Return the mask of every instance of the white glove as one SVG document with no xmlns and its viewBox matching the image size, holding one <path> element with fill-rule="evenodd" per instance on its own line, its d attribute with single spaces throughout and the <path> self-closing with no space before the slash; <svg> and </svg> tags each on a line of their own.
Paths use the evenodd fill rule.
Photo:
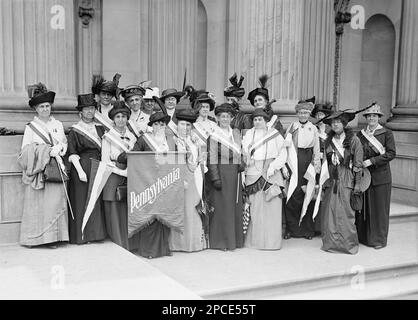
<svg viewBox="0 0 418 320">
<path fill-rule="evenodd" d="M 372 165 L 372 161 L 371 163 L 370 159 L 366 159 L 368 160 L 363 161 L 363 166 L 367 168 L 368 167 Z"/>
<path fill-rule="evenodd" d="M 62 146 L 60 145 L 56 145 L 52 147 L 50 152 L 50 156 L 53 157 L 54 157 L 58 156 L 62 149 Z"/>
<path fill-rule="evenodd" d="M 78 174 L 80 181 L 85 182 L 87 182 L 87 176 L 85 172 L 81 169 L 82 170 L 78 171 Z"/>
<path fill-rule="evenodd" d="M 270 164 L 267 170 L 267 176 L 268 180 L 271 176 L 273 176 L 275 172 L 275 168 L 273 168 Z"/>
</svg>

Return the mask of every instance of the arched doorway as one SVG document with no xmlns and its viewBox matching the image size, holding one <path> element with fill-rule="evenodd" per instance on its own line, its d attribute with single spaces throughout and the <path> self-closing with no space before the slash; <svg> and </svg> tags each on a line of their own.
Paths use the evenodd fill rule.
<svg viewBox="0 0 418 320">
<path fill-rule="evenodd" d="M 360 100 L 359 98 L 360 107 L 364 107 L 368 105 L 373 101 L 377 101 L 385 115 L 382 119 L 384 123 L 390 115 L 390 111 L 392 106 L 392 100 L 395 45 L 395 30 L 391 21 L 385 15 L 377 14 L 369 18 L 365 25 L 363 32 L 362 45 L 362 52 L 360 74 Z M 359 117 L 359 124 L 365 124 L 365 117 Z"/>
</svg>

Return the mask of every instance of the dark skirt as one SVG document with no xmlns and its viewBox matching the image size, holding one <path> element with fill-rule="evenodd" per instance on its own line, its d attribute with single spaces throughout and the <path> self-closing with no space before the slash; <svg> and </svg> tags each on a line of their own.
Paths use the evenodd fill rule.
<svg viewBox="0 0 418 320">
<path fill-rule="evenodd" d="M 94 209 L 88 221 L 84 230 L 84 238 L 82 238 L 82 226 L 84 215 L 88 192 L 88 183 L 82 182 L 79 179 L 77 171 L 73 165 L 71 165 L 70 174 L 70 180 L 68 184 L 68 192 L 70 201 L 74 216 L 74 220 L 72 219 L 70 211 L 68 212 L 69 216 L 69 242 L 72 244 L 80 244 L 88 242 L 104 240 L 107 235 L 106 231 L 104 214 L 102 208 L 101 198 L 97 201 Z M 99 159 L 98 154 L 94 152 L 90 153 L 80 154 L 80 164 L 87 176 L 88 182 L 90 178 L 90 171 L 91 163 L 90 158 Z"/>
<path fill-rule="evenodd" d="M 368 190 L 364 194 L 364 198 L 363 209 L 361 213 L 357 214 L 356 219 L 357 230 L 360 243 L 370 246 L 386 246 L 389 228 L 390 203 L 391 199 L 391 183 L 374 186 L 371 185 Z"/>
<path fill-rule="evenodd" d="M 298 160 L 298 183 L 296 188 L 291 197 L 287 202 L 285 206 L 286 227 L 286 231 L 291 234 L 292 237 L 313 237 L 315 233 L 315 224 L 312 218 L 313 212 L 313 202 L 310 203 L 300 225 L 299 224 L 305 194 L 301 188 L 302 184 L 306 184 L 306 179 L 303 177 L 313 157 L 313 152 L 312 148 L 304 149 L 298 148 L 297 152 Z"/>
<path fill-rule="evenodd" d="M 209 229 L 209 247 L 213 249 L 226 249 L 231 250 L 243 247 L 243 210 L 241 180 L 241 176 L 238 172 L 238 166 L 233 164 L 219 165 L 219 172 L 222 184 L 222 190 L 217 190 L 209 183 L 209 200 L 214 209 L 214 213 L 210 216 Z"/>
<path fill-rule="evenodd" d="M 152 223 L 137 233 L 136 234 L 139 240 L 139 247 L 138 251 L 139 255 L 149 258 L 155 258 L 170 255 L 169 240 L 170 228 L 164 225 L 160 222 L 158 220 L 154 220 Z"/>
</svg>

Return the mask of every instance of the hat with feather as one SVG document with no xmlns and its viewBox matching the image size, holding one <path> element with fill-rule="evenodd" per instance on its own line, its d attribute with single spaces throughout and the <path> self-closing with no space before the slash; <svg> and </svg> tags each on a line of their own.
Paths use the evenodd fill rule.
<svg viewBox="0 0 418 320">
<path fill-rule="evenodd" d="M 254 105 L 254 100 L 257 95 L 260 95 L 264 97 L 268 102 L 269 100 L 269 95 L 268 90 L 266 87 L 267 79 L 268 81 L 268 76 L 264 74 L 265 75 L 263 75 L 259 77 L 259 81 L 260 87 L 253 90 L 248 94 L 248 99 L 253 107 Z"/>
<path fill-rule="evenodd" d="M 92 88 L 92 93 L 97 94 L 101 92 L 105 92 L 109 93 L 113 96 L 119 98 L 119 95 L 121 90 L 118 86 L 119 84 L 119 80 L 121 76 L 120 74 L 116 73 L 114 76 L 112 81 L 106 81 L 103 77 L 102 75 L 93 75 Z"/>
<path fill-rule="evenodd" d="M 224 96 L 227 97 L 231 97 L 242 98 L 245 94 L 245 89 L 241 87 L 244 78 L 241 74 L 239 81 L 237 78 L 237 74 L 235 73 L 229 78 L 229 82 L 230 82 L 232 86 L 226 87 L 224 90 Z"/>
<path fill-rule="evenodd" d="M 167 124 L 169 123 L 171 118 L 168 114 L 165 106 L 161 99 L 156 96 L 153 96 L 152 99 L 157 103 L 161 110 L 156 112 L 151 115 L 149 119 L 148 126 L 152 126 L 153 123 L 161 121 Z"/>
<path fill-rule="evenodd" d="M 49 102 L 50 104 L 54 103 L 55 95 L 56 93 L 52 91 L 48 91 L 47 87 L 42 83 L 40 81 L 39 83 L 32 85 L 28 85 L 27 88 L 29 100 L 29 106 L 33 108 L 39 104 L 42 103 Z"/>
</svg>

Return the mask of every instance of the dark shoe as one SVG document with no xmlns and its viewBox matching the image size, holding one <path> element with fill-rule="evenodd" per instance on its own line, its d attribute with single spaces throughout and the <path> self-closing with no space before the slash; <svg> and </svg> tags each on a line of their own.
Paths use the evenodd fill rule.
<svg viewBox="0 0 418 320">
<path fill-rule="evenodd" d="M 308 240 L 312 240 L 313 237 L 311 236 L 305 236 L 304 238 Z"/>
<path fill-rule="evenodd" d="M 373 248 L 377 250 L 380 249 L 381 249 L 387 246 L 383 245 L 378 245 Z"/>
<path fill-rule="evenodd" d="M 287 234 L 286 232 L 283 238 L 286 240 L 291 238 L 291 234 L 288 232 Z"/>
</svg>

